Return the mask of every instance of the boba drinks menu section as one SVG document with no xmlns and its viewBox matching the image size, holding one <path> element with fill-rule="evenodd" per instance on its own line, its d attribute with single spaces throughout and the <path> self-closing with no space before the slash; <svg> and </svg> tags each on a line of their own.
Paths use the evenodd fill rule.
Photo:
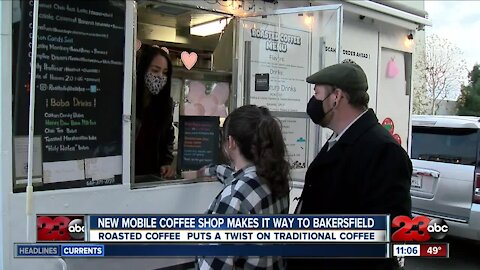
<svg viewBox="0 0 480 270">
<path fill-rule="evenodd" d="M 100 4 L 96 1 L 71 0 L 67 1 L 40 1 L 39 7 L 36 70 L 35 127 L 35 136 L 41 136 L 41 142 L 44 183 L 71 180 L 97 179 L 97 183 L 90 181 L 86 185 L 111 184 L 119 179 L 101 182 L 101 177 L 93 176 L 95 172 L 88 172 L 85 166 L 103 157 L 120 157 L 121 163 L 122 146 L 122 131 L 125 31 L 125 1 L 104 1 Z M 19 44 L 17 59 L 15 119 L 15 136 L 28 136 L 28 120 L 30 69 L 32 37 L 32 21 L 33 1 L 22 1 L 22 18 L 19 29 Z M 75 164 L 66 162 L 57 167 L 53 162 L 75 161 Z M 60 174 L 52 178 L 46 175 L 46 168 L 50 169 L 47 174 Z M 83 164 L 83 171 L 76 170 Z M 109 161 L 118 162 L 118 158 Z M 119 169 L 109 168 L 114 171 Z M 53 178 L 62 178 L 63 173 L 63 180 Z"/>
</svg>

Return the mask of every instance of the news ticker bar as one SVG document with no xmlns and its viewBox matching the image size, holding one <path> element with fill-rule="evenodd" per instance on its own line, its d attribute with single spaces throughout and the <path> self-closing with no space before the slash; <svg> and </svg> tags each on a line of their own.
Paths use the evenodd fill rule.
<svg viewBox="0 0 480 270">
<path fill-rule="evenodd" d="M 391 256 L 389 243 L 368 243 L 346 244 L 330 243 L 332 244 L 266 244 L 262 245 L 248 244 L 160 244 L 153 243 L 149 244 L 121 244 L 117 243 L 113 244 L 21 244 L 19 243 L 14 245 L 15 251 L 15 257 L 21 258 L 48 257 L 174 257 L 213 256 L 271 256 L 294 257 L 318 257 L 341 258 L 388 258 Z"/>
<path fill-rule="evenodd" d="M 449 243 L 422 243 L 418 244 L 392 244 L 392 255 L 396 257 L 432 257 L 445 258 L 449 258 Z"/>
</svg>

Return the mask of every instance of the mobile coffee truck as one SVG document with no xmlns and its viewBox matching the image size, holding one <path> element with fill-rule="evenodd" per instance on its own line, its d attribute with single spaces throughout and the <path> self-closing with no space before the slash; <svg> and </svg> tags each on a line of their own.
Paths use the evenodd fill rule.
<svg viewBox="0 0 480 270">
<path fill-rule="evenodd" d="M 244 104 L 266 105 L 281 121 L 292 167 L 293 185 L 290 199 L 299 195 L 306 169 L 330 133 L 311 123 L 305 112 L 306 105 L 313 91 L 304 78 L 323 67 L 346 60 L 358 63 L 368 73 L 370 106 L 403 147 L 409 150 L 412 80 L 413 36 L 429 22 L 423 12 L 403 6 L 372 1 L 199 1 L 131 1 L 113 0 L 100 2 L 47 0 L 37 1 L 0 1 L 1 30 L 0 51 L 2 62 L 0 74 L 1 142 L 0 167 L 2 186 L 0 196 L 2 216 L 0 227 L 1 269 L 160 269 L 172 266 L 191 267 L 193 258 L 128 258 L 79 259 L 60 258 L 14 259 L 13 243 L 36 241 L 36 215 L 107 214 L 164 214 L 203 213 L 222 186 L 211 179 L 190 179 L 188 172 L 201 164 L 220 160 L 217 142 L 222 119 L 233 109 Z M 175 180 L 151 179 L 140 184 L 134 173 L 135 77 L 135 50 L 137 38 L 145 43 L 162 47 L 169 52 L 174 65 L 172 95 L 175 102 L 174 123 L 179 128 L 175 163 L 179 177 Z M 210 132 L 194 132 L 203 128 Z"/>
</svg>

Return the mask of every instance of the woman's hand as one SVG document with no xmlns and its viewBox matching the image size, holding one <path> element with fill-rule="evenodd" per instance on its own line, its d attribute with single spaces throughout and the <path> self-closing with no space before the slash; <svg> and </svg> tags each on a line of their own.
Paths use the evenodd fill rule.
<svg viewBox="0 0 480 270">
<path fill-rule="evenodd" d="M 198 170 L 197 170 L 196 174 L 197 178 L 201 178 L 206 177 L 205 172 L 206 167 L 205 166 L 203 167 Z"/>
<path fill-rule="evenodd" d="M 175 174 L 173 167 L 170 165 L 165 165 L 161 167 L 160 173 L 162 177 L 169 179 L 174 178 Z"/>
</svg>

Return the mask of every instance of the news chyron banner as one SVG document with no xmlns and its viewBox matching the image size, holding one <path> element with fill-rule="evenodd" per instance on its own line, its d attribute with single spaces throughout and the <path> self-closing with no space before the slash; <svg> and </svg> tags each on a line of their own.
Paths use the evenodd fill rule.
<svg viewBox="0 0 480 270">
<path fill-rule="evenodd" d="M 221 215 L 121 215 L 38 215 L 37 220 L 37 243 L 17 243 L 14 248 L 16 257 L 138 257 L 153 256 L 157 257 L 202 256 L 274 256 L 297 257 L 340 257 L 363 258 L 390 258 L 389 216 L 384 215 L 354 216 L 326 215 L 237 215 L 233 216 Z"/>
<path fill-rule="evenodd" d="M 390 229 L 389 216 L 381 215 L 356 216 L 352 215 L 270 215 L 154 215 L 129 216 L 111 215 L 96 216 L 78 215 L 38 215 L 37 220 L 37 244 L 15 244 L 15 253 L 17 257 L 90 257 L 201 256 L 260 256 L 379 258 L 411 256 L 428 257 L 449 257 L 449 243 L 427 242 L 432 239 L 437 240 L 443 239 L 450 229 L 444 220 L 420 216 L 412 218 L 404 216 L 395 217 L 392 221 L 392 233 Z"/>
<path fill-rule="evenodd" d="M 359 217 L 353 216 L 324 216 L 320 217 L 310 216 L 264 216 L 238 215 L 236 216 L 141 216 L 137 217 L 115 216 L 90 217 L 89 241 L 98 242 L 117 242 L 121 241 L 138 242 L 202 243 L 220 243 L 224 242 L 247 243 L 257 242 L 266 243 L 291 243 L 300 242 L 304 243 L 325 242 L 366 242 L 377 243 L 388 242 L 388 237 L 386 229 L 389 220 L 384 216 Z"/>
</svg>

